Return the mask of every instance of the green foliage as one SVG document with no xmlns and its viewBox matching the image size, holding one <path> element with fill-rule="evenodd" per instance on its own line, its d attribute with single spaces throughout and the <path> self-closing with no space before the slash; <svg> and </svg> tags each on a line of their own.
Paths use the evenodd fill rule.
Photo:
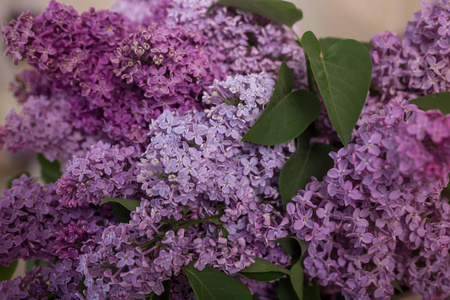
<svg viewBox="0 0 450 300">
<path fill-rule="evenodd" d="M 394 288 L 402 294 L 403 294 L 403 290 L 400 285 L 398 281 L 396 280 L 392 281 L 391 282 L 392 286 L 394 286 Z"/>
<path fill-rule="evenodd" d="M 372 60 L 370 55 L 365 46 L 354 40 L 344 40 L 337 42 L 330 47 L 326 53 L 322 52 L 320 43 L 313 33 L 308 30 L 301 39 L 301 44 L 308 58 L 315 80 L 325 104 L 331 122 L 340 137 L 343 144 L 347 146 L 353 129 L 358 119 L 365 102 L 368 92 L 371 80 L 372 70 Z"/>
<path fill-rule="evenodd" d="M 311 176 L 321 179 L 333 165 L 333 160 L 328 156 L 329 152 L 335 149 L 331 146 L 320 143 L 311 144 L 307 143 L 301 143 L 296 151 L 285 163 L 280 173 L 279 182 L 280 193 L 284 204 L 289 203 L 296 194 L 299 189 L 303 189 L 307 183 L 311 181 Z"/>
<path fill-rule="evenodd" d="M 230 276 L 207 265 L 202 271 L 200 271 L 193 267 L 193 261 L 187 266 L 182 268 L 198 300 L 251 300 L 252 298 L 250 291 L 247 286 L 237 279 Z"/>
<path fill-rule="evenodd" d="M 275 242 L 279 244 L 284 249 L 286 253 L 290 254 L 293 258 L 293 260 L 297 260 L 302 259 L 306 253 L 308 247 L 308 243 L 305 241 L 300 240 L 300 239 L 295 236 L 289 236 L 287 237 L 281 238 L 276 240 Z"/>
<path fill-rule="evenodd" d="M 161 295 L 157 295 L 154 293 L 152 293 L 146 297 L 146 300 L 170 300 L 170 294 L 171 280 L 167 280 L 163 282 L 164 290 L 164 291 Z"/>
<path fill-rule="evenodd" d="M 43 154 L 39 153 L 37 156 L 38 161 L 41 168 L 41 176 L 45 183 L 52 183 L 57 181 L 62 175 L 61 171 L 60 170 L 60 164 L 56 159 L 52 162 L 51 162 L 45 158 Z"/>
<path fill-rule="evenodd" d="M 255 258 L 255 262 L 250 266 L 245 268 L 238 273 L 245 277 L 250 279 L 254 279 L 260 281 L 272 281 L 283 277 L 290 274 L 289 270 L 283 268 L 265 260 L 259 258 Z"/>
<path fill-rule="evenodd" d="M 284 281 L 278 288 L 279 298 L 290 299 L 286 297 L 291 297 L 291 300 L 296 298 L 300 300 L 304 299 L 309 300 L 310 298 L 305 296 L 309 294 L 305 293 L 304 277 L 303 260 L 306 253 L 308 247 L 308 243 L 299 239 L 294 236 L 291 236 L 278 239 L 275 242 L 280 244 L 286 252 L 292 256 L 293 264 L 290 270 L 290 274 L 289 281 Z M 280 288 L 286 289 L 286 291 L 280 291 Z M 297 297 L 292 297 L 293 292 Z"/>
<path fill-rule="evenodd" d="M 336 43 L 345 39 L 340 38 L 330 37 L 325 37 L 327 38 L 320 38 L 319 41 L 321 48 L 322 53 L 326 53 L 331 46 Z M 360 43 L 364 45 L 367 49 L 369 52 L 371 49 L 371 43 L 369 42 L 361 42 L 360 40 Z"/>
<path fill-rule="evenodd" d="M 299 299 L 291 283 L 290 278 L 281 278 L 279 282 L 278 281 L 277 292 L 278 300 L 297 300 Z"/>
<path fill-rule="evenodd" d="M 290 275 L 290 280 L 293 288 L 299 300 L 303 300 L 304 299 L 303 295 L 304 287 L 304 277 L 303 260 L 299 258 L 292 266 L 290 270 L 291 274 Z"/>
<path fill-rule="evenodd" d="M 304 299 L 307 300 L 321 300 L 320 293 L 320 286 L 316 283 L 318 282 L 313 282 L 304 285 L 304 293 L 303 291 Z"/>
<path fill-rule="evenodd" d="M 8 266 L 0 266 L 0 282 L 2 281 L 9 280 L 11 279 L 17 267 L 18 263 L 18 261 L 14 261 Z"/>
<path fill-rule="evenodd" d="M 110 203 L 113 210 L 113 212 L 118 221 L 122 223 L 127 223 L 131 220 L 130 213 L 130 212 L 135 210 L 140 204 L 140 201 L 130 199 L 112 198 L 107 197 L 103 199 L 99 205 L 102 205 L 106 203 Z"/>
<path fill-rule="evenodd" d="M 41 259 L 31 259 L 27 261 L 26 262 L 26 270 L 30 270 L 33 269 L 34 266 L 43 266 L 43 267 L 47 266 L 48 263 L 45 261 Z"/>
<path fill-rule="evenodd" d="M 432 94 L 420 97 L 416 99 L 410 101 L 411 104 L 413 104 L 417 105 L 420 109 L 424 110 L 428 110 L 437 109 L 439 110 L 445 115 L 450 113 L 450 92 L 442 92 L 440 93 Z"/>
<path fill-rule="evenodd" d="M 210 7 L 207 12 L 208 17 L 211 10 L 214 6 L 220 5 L 232 7 L 242 10 L 251 12 L 268 18 L 274 21 L 287 26 L 292 27 L 297 21 L 301 20 L 303 15 L 301 10 L 295 7 L 295 5 L 289 2 L 278 0 L 219 0 Z"/>
<path fill-rule="evenodd" d="M 320 102 L 314 94 L 305 90 L 299 90 L 287 95 L 283 98 L 269 107 L 266 108 L 255 123 L 241 140 L 264 145 L 277 145 L 292 140 L 302 133 L 319 115 L 321 107 Z M 270 99 L 269 105 L 272 101 Z"/>
</svg>

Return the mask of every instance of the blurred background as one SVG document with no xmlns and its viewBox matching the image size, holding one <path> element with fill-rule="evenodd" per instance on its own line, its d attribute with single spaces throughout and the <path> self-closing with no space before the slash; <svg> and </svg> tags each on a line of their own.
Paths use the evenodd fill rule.
<svg viewBox="0 0 450 300">
<path fill-rule="evenodd" d="M 361 41 L 369 41 L 374 34 L 390 30 L 401 36 L 405 28 L 407 21 L 412 19 L 412 14 L 420 9 L 420 0 L 380 0 L 376 1 L 368 0 L 290 0 L 303 10 L 304 18 L 297 25 L 297 31 L 301 33 L 311 29 L 318 37 L 330 37 L 351 38 Z M 11 58 L 3 56 L 5 45 L 0 41 L 0 124 L 4 124 L 4 117 L 12 109 L 20 110 L 9 90 L 9 84 L 20 70 L 27 66 L 23 63 L 17 66 L 13 65 Z M 0 192 L 6 187 L 6 176 L 14 175 L 27 171 L 33 174 L 38 174 L 38 169 L 35 162 L 35 156 L 24 153 L 11 154 L 4 150 L 0 150 Z M 38 14 L 46 7 L 49 0 L 0 0 L 0 23 L 4 24 L 17 17 L 22 11 L 29 10 L 34 14 Z M 78 11 L 84 11 L 93 6 L 97 9 L 104 9 L 109 8 L 115 0 L 58 0 L 63 3 L 74 6 Z M 412 300 L 421 298 L 408 298 Z"/>
</svg>

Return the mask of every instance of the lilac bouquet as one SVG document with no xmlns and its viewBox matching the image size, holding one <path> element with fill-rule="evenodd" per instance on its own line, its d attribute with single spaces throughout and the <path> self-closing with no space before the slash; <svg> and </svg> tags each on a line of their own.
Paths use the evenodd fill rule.
<svg viewBox="0 0 450 300">
<path fill-rule="evenodd" d="M 42 179 L 19 173 L 0 199 L 0 273 L 13 272 L 19 259 L 28 261 L 31 266 L 23 278 L 1 277 L 0 299 L 322 299 L 388 299 L 408 289 L 428 299 L 450 298 L 450 210 L 449 197 L 450 149 L 450 2 L 443 0 L 425 4 L 408 25 L 404 40 L 389 32 L 374 36 L 368 48 L 355 40 L 317 39 L 311 31 L 299 38 L 292 26 L 302 18 L 302 12 L 290 3 L 279 0 L 162 0 L 120 0 L 109 10 L 91 10 L 80 14 L 71 7 L 52 0 L 45 11 L 35 17 L 27 11 L 3 27 L 3 39 L 15 64 L 25 59 L 32 68 L 19 73 L 11 87 L 23 110 L 10 112 L 0 130 L 0 143 L 8 150 L 37 153 Z"/>
</svg>

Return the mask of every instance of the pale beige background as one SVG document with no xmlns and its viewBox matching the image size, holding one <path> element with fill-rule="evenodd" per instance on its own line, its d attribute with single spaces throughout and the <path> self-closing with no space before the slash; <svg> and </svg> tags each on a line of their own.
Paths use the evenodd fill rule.
<svg viewBox="0 0 450 300">
<path fill-rule="evenodd" d="M 402 35 L 407 21 L 411 20 L 413 12 L 420 10 L 420 0 L 294 0 L 293 2 L 304 12 L 304 19 L 297 24 L 297 30 L 301 33 L 311 29 L 318 37 L 336 37 L 351 38 L 363 41 L 369 41 L 374 34 L 390 30 Z M 9 57 L 0 56 L 0 124 L 4 123 L 4 116 L 15 104 L 11 94 L 8 90 L 9 83 L 20 68 L 13 65 Z M 41 12 L 49 1 L 43 0 L 0 0 L 0 23 L 6 23 L 21 11 L 28 9 L 36 13 Z M 3 149 L 0 153 L 0 189 L 4 187 L 5 175 L 17 173 L 25 168 L 33 160 L 23 155 L 13 155 L 6 153 Z M 111 0 L 98 0 L 94 1 L 84 0 L 60 0 L 60 2 L 74 6 L 78 11 L 83 11 L 92 6 L 99 8 L 108 8 L 115 1 Z M 0 47 L 1 52 L 5 51 L 3 43 Z"/>
</svg>

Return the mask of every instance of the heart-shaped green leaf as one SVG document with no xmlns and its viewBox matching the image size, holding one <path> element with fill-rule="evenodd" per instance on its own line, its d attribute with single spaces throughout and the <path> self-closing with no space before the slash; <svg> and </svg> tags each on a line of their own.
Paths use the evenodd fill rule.
<svg viewBox="0 0 450 300">
<path fill-rule="evenodd" d="M 139 206 L 141 202 L 137 200 L 127 199 L 115 198 L 111 198 L 107 197 L 103 199 L 99 205 L 102 205 L 106 203 L 110 203 L 115 217 L 116 217 L 119 222 L 123 223 L 127 223 L 131 220 L 130 213 L 130 212 L 135 210 Z"/>
<path fill-rule="evenodd" d="M 313 281 L 312 283 L 306 284 L 304 285 L 304 289 L 303 296 L 304 294 L 304 299 L 311 300 L 321 300 L 320 291 L 320 287 L 317 282 Z"/>
<path fill-rule="evenodd" d="M 428 110 L 437 109 L 439 110 L 445 115 L 450 113 L 450 92 L 444 92 L 440 93 L 432 94 L 420 97 L 416 99 L 410 101 L 411 104 L 413 104 L 417 105 L 420 109 L 424 110 Z"/>
<path fill-rule="evenodd" d="M 298 261 L 293 264 L 290 270 L 291 274 L 290 273 L 290 278 L 292 286 L 298 298 L 298 299 L 303 300 L 304 298 L 304 276 L 303 261 L 304 260 L 300 259 Z"/>
<path fill-rule="evenodd" d="M 302 19 L 302 11 L 293 4 L 289 2 L 285 1 L 277 0 L 219 0 L 210 7 L 207 12 L 208 17 L 211 10 L 214 6 L 220 5 L 233 7 L 242 10 L 248 11 L 268 18 L 274 21 L 287 26 L 291 27 L 298 21 Z"/>
<path fill-rule="evenodd" d="M 297 260 L 298 259 L 302 259 L 303 257 L 306 253 L 309 243 L 305 241 L 301 240 L 295 236 L 287 236 L 289 237 L 285 237 L 275 240 L 275 242 L 280 244 L 285 251 L 287 253 L 293 256 L 293 259 Z"/>
<path fill-rule="evenodd" d="M 106 203 L 117 203 L 121 205 L 131 212 L 132 211 L 136 210 L 137 209 L 135 208 L 139 206 L 141 202 L 137 200 L 128 199 L 114 198 L 105 197 L 102 201 L 101 200 L 100 206 Z"/>
<path fill-rule="evenodd" d="M 260 281 L 270 281 L 275 280 L 281 278 L 286 275 L 289 275 L 289 270 L 283 268 L 265 260 L 259 258 L 255 258 L 255 262 L 250 266 L 245 268 L 238 273 L 247 278 L 254 279 Z"/>
<path fill-rule="evenodd" d="M 14 261 L 8 266 L 0 266 L 0 282 L 2 281 L 9 280 L 11 279 L 17 267 L 18 263 L 18 261 Z"/>
<path fill-rule="evenodd" d="M 241 141 L 245 141 L 263 145 L 277 145 L 292 140 L 298 136 L 319 116 L 321 107 L 320 102 L 314 94 L 305 90 L 299 90 L 285 96 L 285 97 L 276 103 L 266 108 L 256 122 L 244 136 Z"/>
<path fill-rule="evenodd" d="M 330 121 L 340 137 L 343 144 L 347 146 L 353 129 L 359 117 L 367 96 L 371 80 L 372 70 L 372 59 L 366 47 L 360 43 L 354 40 L 342 40 L 332 45 L 324 55 L 322 55 L 320 43 L 313 33 L 309 31 L 302 36 L 301 44 L 309 59 L 310 64 L 315 80 L 325 104 Z"/>
<path fill-rule="evenodd" d="M 251 293 L 247 286 L 239 280 L 228 275 L 209 266 L 207 266 L 201 271 L 193 267 L 192 261 L 188 266 L 182 268 L 198 300 L 228 300 L 232 299 L 239 300 L 251 300 L 252 298 Z"/>
<path fill-rule="evenodd" d="M 280 174 L 279 183 L 280 193 L 284 204 L 289 203 L 296 194 L 299 189 L 303 189 L 313 176 L 320 179 L 324 176 L 333 165 L 333 161 L 328 154 L 335 149 L 329 145 L 318 143 L 305 146 L 301 145 L 291 157 L 286 162 L 283 167 Z"/>
<path fill-rule="evenodd" d="M 40 154 L 37 154 L 38 161 L 41 168 L 41 176 L 45 183 L 52 183 L 58 180 L 62 175 L 61 171 L 60 170 L 60 164 L 56 159 L 52 162 L 46 159 L 43 154 L 39 153 Z"/>
<path fill-rule="evenodd" d="M 327 38 L 320 38 L 319 40 L 321 48 L 322 53 L 326 53 L 331 46 L 336 43 L 345 39 L 340 38 L 330 37 L 325 37 Z M 371 43 L 369 42 L 364 42 L 358 41 L 366 47 L 369 52 L 371 49 Z"/>
</svg>

